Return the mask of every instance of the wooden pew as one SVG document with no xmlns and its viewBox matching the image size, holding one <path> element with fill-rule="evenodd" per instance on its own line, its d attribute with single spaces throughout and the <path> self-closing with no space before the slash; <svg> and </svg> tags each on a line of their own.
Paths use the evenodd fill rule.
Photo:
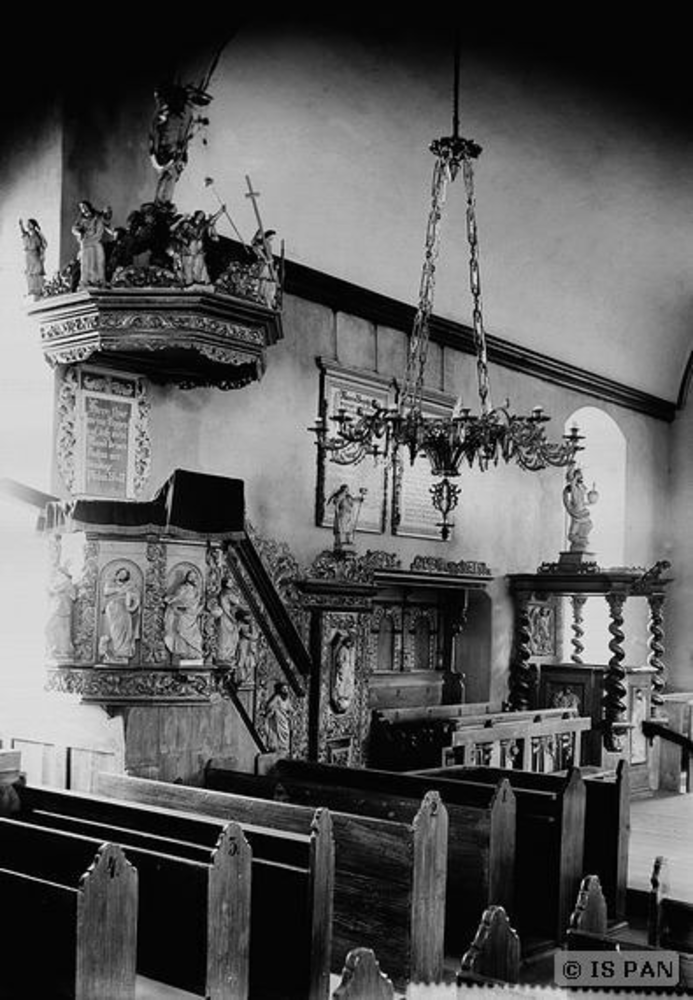
<svg viewBox="0 0 693 1000">
<path fill-rule="evenodd" d="M 198 848 L 196 852 L 161 848 L 161 844 L 153 838 L 148 848 L 135 847 L 120 836 L 119 841 L 138 870 L 139 890 L 137 949 L 138 972 L 153 979 L 191 992 L 219 999 L 248 995 L 248 954 L 247 927 L 250 898 L 250 854 L 242 834 L 231 824 L 220 835 L 214 849 Z M 32 874 L 45 878 L 50 877 L 55 844 L 64 839 L 94 851 L 102 839 L 13 819 L 2 821 L 0 828 L 0 855 L 4 860 L 10 855 L 19 858 L 29 845 L 44 843 L 46 856 L 40 863 L 32 859 Z"/>
<path fill-rule="evenodd" d="M 372 712 L 367 755 L 369 767 L 396 771 L 438 766 L 449 761 L 442 755 L 453 745 L 457 733 L 477 727 L 485 729 L 500 725 L 506 726 L 555 721 L 576 717 L 576 710 L 561 708 L 537 709 L 507 713 L 484 703 L 477 705 L 440 705 L 398 709 L 381 709 Z M 503 767 L 506 761 L 494 761 Z M 579 762 L 579 755 L 573 759 Z M 501 740 L 498 744 L 501 753 Z"/>
<path fill-rule="evenodd" d="M 331 969 L 341 973 L 348 952 L 368 941 L 399 988 L 411 982 L 436 983 L 442 980 L 444 953 L 443 941 L 447 852 L 447 812 L 436 794 L 427 796 L 413 822 L 409 824 L 335 812 L 331 812 L 335 843 L 335 881 Z M 96 787 L 104 795 L 148 805 L 302 833 L 308 832 L 315 812 L 308 807 L 125 776 L 101 774 Z"/>
<path fill-rule="evenodd" d="M 655 860 L 652 872 L 648 911 L 648 943 L 654 948 L 674 949 L 680 953 L 682 974 L 687 986 L 693 986 L 693 904 L 670 896 L 668 861 L 660 855 Z"/>
<path fill-rule="evenodd" d="M 654 867 L 648 920 L 647 943 L 634 940 L 632 935 L 625 936 L 622 929 L 610 930 L 607 923 L 607 905 L 598 876 L 588 875 L 583 879 L 566 935 L 565 945 L 568 951 L 651 951 L 655 953 L 667 950 L 679 952 L 679 988 L 688 993 L 693 989 L 693 905 L 681 901 L 670 899 L 667 895 L 666 861 L 657 857 Z"/>
<path fill-rule="evenodd" d="M 0 750 L 0 816 L 9 816 L 18 810 L 18 803 L 16 787 L 21 778 L 21 755 L 19 750 Z"/>
<path fill-rule="evenodd" d="M 441 761 L 444 766 L 454 764 L 492 766 L 507 768 L 516 768 L 543 773 L 559 771 L 574 764 L 579 764 L 581 757 L 581 734 L 591 728 L 591 719 L 574 715 L 563 718 L 524 718 L 516 721 L 509 712 L 505 718 L 501 717 L 491 725 L 462 726 L 452 734 L 450 746 L 443 749 Z"/>
<path fill-rule="evenodd" d="M 492 906 L 485 910 L 472 943 L 462 958 L 457 976 L 457 985 L 480 983 L 487 985 L 511 983 L 518 983 L 520 976 L 520 939 L 511 925 L 505 910 L 500 906 Z"/>
<path fill-rule="evenodd" d="M 541 774 L 510 769 L 456 766 L 413 772 L 419 779 L 431 782 L 450 781 L 462 786 L 481 784 L 492 788 L 502 779 L 510 783 L 516 798 L 516 845 L 515 868 L 516 903 L 512 911 L 525 947 L 529 949 L 539 945 L 542 939 L 556 942 L 561 940 L 570 914 L 583 870 L 583 853 L 586 807 L 586 787 L 577 767 L 564 774 Z"/>
<path fill-rule="evenodd" d="M 474 933 L 479 914 L 487 905 L 498 901 L 510 908 L 514 903 L 515 807 L 514 796 L 507 782 L 499 782 L 497 787 L 434 786 L 406 775 L 363 769 L 353 769 L 287 759 L 277 761 L 269 773 L 259 776 L 238 772 L 210 761 L 205 770 L 205 784 L 218 790 L 269 798 L 282 798 L 296 804 L 328 807 L 357 815 L 411 822 L 429 788 L 437 791 L 445 803 L 449 823 L 445 925 L 446 944 L 449 951 Z"/>
<path fill-rule="evenodd" d="M 576 888 L 570 888 L 571 883 L 577 886 L 584 870 L 599 875 L 602 888 L 607 900 L 609 920 L 615 921 L 624 920 L 626 912 L 626 904 L 630 823 L 629 764 L 621 759 L 614 770 L 593 769 L 588 767 L 580 769 L 585 791 L 584 820 L 584 849 L 582 870 L 574 863 L 564 894 L 563 914 L 569 915 Z M 427 770 L 425 773 L 453 779 L 491 782 L 507 777 L 517 795 L 520 789 L 556 792 L 569 772 L 541 774 L 514 769 L 452 767 Z M 577 819 L 566 817 L 563 822 L 572 826 Z"/>
<path fill-rule="evenodd" d="M 354 949 L 348 953 L 339 985 L 332 995 L 332 1000 L 394 1000 L 394 989 L 392 981 L 382 972 L 375 954 L 371 948 L 362 947 Z"/>
<path fill-rule="evenodd" d="M 137 873 L 119 847 L 51 833 L 23 837 L 11 820 L 1 819 L 0 824 L 0 898 L 4 915 L 2 940 L 4 961 L 0 976 L 0 996 L 8 998 L 31 997 L 88 1000 L 103 996 L 113 1000 L 133 1000 L 135 993 L 138 885 Z"/>
<path fill-rule="evenodd" d="M 670 897 L 668 893 L 668 876 L 666 859 L 657 857 L 654 864 L 648 916 L 647 943 L 632 940 L 632 936 L 623 936 L 623 930 L 609 930 L 607 923 L 607 905 L 598 876 L 588 875 L 583 879 L 566 935 L 566 949 L 571 950 L 631 950 L 660 952 L 664 950 L 679 951 L 679 987 L 689 993 L 693 988 L 693 905 Z"/>
<path fill-rule="evenodd" d="M 333 885 L 334 849 L 329 815 L 325 809 L 314 817 L 312 833 L 305 835 L 232 823 L 239 837 L 249 842 L 252 853 L 252 898 L 249 889 L 251 883 L 250 854 L 247 861 L 245 907 L 236 911 L 233 925 L 224 928 L 218 914 L 209 913 L 210 930 L 216 934 L 215 949 L 225 955 L 228 968 L 221 971 L 217 960 L 204 995 L 223 996 L 272 996 L 275 982 L 285 996 L 311 1000 L 326 997 L 329 980 L 330 911 Z M 22 791 L 23 819 L 118 841 L 132 854 L 134 849 L 198 861 L 209 854 L 228 824 L 219 820 L 121 802 L 106 797 L 30 786 Z M 228 900 L 218 891 L 210 895 L 223 910 L 227 923 L 234 912 Z M 242 978 L 233 953 L 244 955 L 246 970 Z M 226 984 L 226 992 L 210 993 L 211 980 Z M 150 969 L 148 975 L 166 981 L 166 977 Z M 268 947 L 276 965 L 267 962 Z M 233 884 L 219 887 L 233 893 Z M 230 843 L 227 850 L 234 853 L 237 845 Z M 283 970 L 281 978 L 276 975 L 277 967 Z"/>
<path fill-rule="evenodd" d="M 630 772 L 628 762 L 620 759 L 614 771 L 582 769 L 586 795 L 585 818 L 584 871 L 599 876 L 601 887 L 607 901 L 608 916 L 611 921 L 623 921 L 626 916 L 626 907 L 630 829 Z"/>
</svg>

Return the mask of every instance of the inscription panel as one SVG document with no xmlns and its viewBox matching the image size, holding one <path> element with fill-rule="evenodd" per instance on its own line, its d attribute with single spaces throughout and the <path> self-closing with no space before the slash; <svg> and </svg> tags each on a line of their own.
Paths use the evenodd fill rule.
<svg viewBox="0 0 693 1000">
<path fill-rule="evenodd" d="M 121 500 L 134 499 L 139 495 L 149 472 L 150 458 L 150 443 L 148 430 L 149 404 L 144 380 L 124 374 L 78 368 L 67 371 L 64 381 L 59 412 L 58 456 L 61 473 L 73 493 L 88 498 Z M 71 386 L 73 390 L 72 396 L 68 392 Z"/>
<path fill-rule="evenodd" d="M 441 541 L 440 529 L 441 515 L 433 506 L 431 488 L 438 480 L 430 472 L 430 464 L 427 458 L 418 456 L 412 466 L 408 455 L 399 455 L 396 469 L 393 496 L 392 523 L 393 534 Z"/>
<path fill-rule="evenodd" d="M 84 421 L 85 443 L 84 472 L 84 492 L 92 496 L 127 498 L 128 493 L 128 471 L 130 443 L 130 428 L 132 420 L 132 403 L 89 393 L 84 397 Z"/>
</svg>

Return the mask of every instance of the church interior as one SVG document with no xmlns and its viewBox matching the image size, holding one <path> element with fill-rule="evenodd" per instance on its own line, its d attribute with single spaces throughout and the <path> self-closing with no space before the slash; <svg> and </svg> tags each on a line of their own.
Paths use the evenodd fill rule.
<svg viewBox="0 0 693 1000">
<path fill-rule="evenodd" d="M 0 128 L 0 315 L 7 362 L 0 373 L 0 642 L 0 884 L 10 961 L 0 977 L 0 996 L 120 1000 L 361 1000 L 470 997 L 475 989 L 570 987 L 568 952 L 637 956 L 618 984 L 584 977 L 577 986 L 693 990 L 693 616 L 692 298 L 687 292 L 693 235 L 693 129 L 681 42 L 649 26 L 540 38 L 530 19 L 500 25 L 475 15 L 382 17 L 375 11 L 335 16 L 256 13 L 107 27 L 53 13 L 1 68 L 10 103 Z"/>
</svg>

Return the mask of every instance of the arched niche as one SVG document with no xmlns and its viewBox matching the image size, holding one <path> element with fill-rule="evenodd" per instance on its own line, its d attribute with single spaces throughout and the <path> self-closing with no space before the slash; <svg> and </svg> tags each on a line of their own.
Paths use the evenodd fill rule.
<svg viewBox="0 0 693 1000">
<path fill-rule="evenodd" d="M 627 445 L 625 437 L 617 423 L 608 413 L 598 407 L 584 406 L 573 412 L 566 421 L 565 428 L 566 434 L 576 424 L 584 438 L 582 451 L 578 454 L 577 463 L 582 469 L 585 482 L 589 486 L 595 485 L 599 497 L 594 505 L 591 518 L 593 525 L 588 544 L 589 551 L 594 553 L 596 562 L 603 567 L 623 565 L 626 512 L 626 477 Z M 566 517 L 564 544 L 567 537 L 567 515 Z"/>
</svg>

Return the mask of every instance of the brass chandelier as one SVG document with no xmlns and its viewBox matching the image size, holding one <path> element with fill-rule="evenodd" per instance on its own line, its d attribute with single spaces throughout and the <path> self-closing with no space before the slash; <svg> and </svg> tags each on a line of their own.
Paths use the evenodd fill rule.
<svg viewBox="0 0 693 1000">
<path fill-rule="evenodd" d="M 450 513 L 457 505 L 461 489 L 455 482 L 464 464 L 484 471 L 500 462 L 513 463 L 528 471 L 571 465 L 583 439 L 575 427 L 557 443 L 547 440 L 544 424 L 550 419 L 539 405 L 527 415 L 512 414 L 509 405 L 494 407 L 491 401 L 486 338 L 483 320 L 473 166 L 482 149 L 475 141 L 461 137 L 459 129 L 459 42 L 455 49 L 454 72 L 453 134 L 434 140 L 429 148 L 436 158 L 432 182 L 432 199 L 425 239 L 424 256 L 417 309 L 410 339 L 404 379 L 401 385 L 394 379 L 385 405 L 375 400 L 351 413 L 342 408 L 328 416 L 326 399 L 322 401 L 319 416 L 311 430 L 316 434 L 317 444 L 336 464 L 347 465 L 358 463 L 368 455 L 396 464 L 401 449 L 407 452 L 412 465 L 418 456 L 426 456 L 437 482 L 430 488 L 434 508 L 441 514 L 441 537 L 446 541 L 452 528 Z M 472 301 L 473 333 L 476 361 L 479 413 L 472 413 L 459 397 L 449 417 L 428 416 L 423 413 L 424 376 L 429 337 L 429 324 L 433 308 L 436 266 L 440 247 L 441 225 L 448 187 L 462 171 L 466 195 L 466 228 L 469 251 L 469 279 Z"/>
</svg>

